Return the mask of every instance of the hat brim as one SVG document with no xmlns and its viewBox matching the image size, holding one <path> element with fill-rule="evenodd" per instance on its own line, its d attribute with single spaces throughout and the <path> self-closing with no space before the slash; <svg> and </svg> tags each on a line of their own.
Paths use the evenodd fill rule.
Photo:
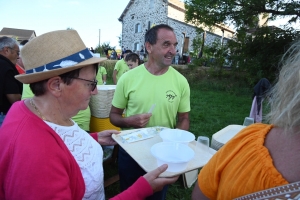
<svg viewBox="0 0 300 200">
<path fill-rule="evenodd" d="M 104 61 L 108 59 L 106 58 L 93 57 L 89 59 L 72 66 L 67 67 L 63 68 L 56 69 L 54 70 L 38 72 L 30 74 L 24 74 L 16 75 L 15 78 L 19 81 L 23 83 L 28 84 L 44 80 L 72 71 L 83 67 L 89 65 L 99 63 Z"/>
</svg>

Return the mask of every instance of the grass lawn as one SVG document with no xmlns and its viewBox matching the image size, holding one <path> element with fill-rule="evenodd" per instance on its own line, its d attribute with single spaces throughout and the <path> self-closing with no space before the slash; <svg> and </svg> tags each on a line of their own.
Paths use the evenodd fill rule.
<svg viewBox="0 0 300 200">
<path fill-rule="evenodd" d="M 201 135 L 211 137 L 215 133 L 225 127 L 232 124 L 243 124 L 244 118 L 249 115 L 251 107 L 252 101 L 253 86 L 245 85 L 241 79 L 239 80 L 228 72 L 226 76 L 221 79 L 213 78 L 209 78 L 208 72 L 196 70 L 178 70 L 188 79 L 191 90 L 191 102 L 190 123 L 190 127 L 189 131 L 195 134 L 196 138 Z M 167 195 L 167 200 L 183 200 L 190 199 L 193 187 L 186 189 L 183 186 L 181 176 L 176 183 L 170 185 Z M 105 188 L 106 198 L 112 197 L 119 192 L 119 183 L 117 182 Z M 104 166 L 105 174 L 105 178 L 109 177 L 113 174 L 117 173 L 117 169 L 116 165 L 110 165 L 108 166 Z M 107 64 L 106 67 L 108 72 L 112 74 L 111 64 Z M 110 77 L 108 73 L 108 79 Z"/>
</svg>

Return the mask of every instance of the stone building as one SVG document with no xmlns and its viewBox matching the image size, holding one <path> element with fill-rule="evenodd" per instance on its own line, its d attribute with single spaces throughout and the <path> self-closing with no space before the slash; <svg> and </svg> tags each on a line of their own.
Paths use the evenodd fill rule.
<svg viewBox="0 0 300 200">
<path fill-rule="evenodd" d="M 164 23 L 169 25 L 173 28 L 177 38 L 178 42 L 178 49 L 181 54 L 186 53 L 193 51 L 192 46 L 192 40 L 197 36 L 195 25 L 184 23 L 185 11 L 184 2 L 177 0 L 129 0 L 128 4 L 119 18 L 119 20 L 122 24 L 122 46 L 123 46 L 134 51 L 139 51 L 141 47 L 144 43 L 144 38 L 146 31 L 150 28 L 155 25 Z M 213 31 L 204 30 L 205 32 L 202 36 L 205 42 L 205 45 L 209 44 L 216 39 L 220 39 L 220 42 L 224 43 L 232 37 L 235 32 L 229 28 L 220 26 L 216 26 Z"/>
</svg>

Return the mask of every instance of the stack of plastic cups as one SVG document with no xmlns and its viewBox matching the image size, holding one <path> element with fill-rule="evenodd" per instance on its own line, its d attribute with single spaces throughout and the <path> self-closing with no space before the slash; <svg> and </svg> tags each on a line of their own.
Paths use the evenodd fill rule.
<svg viewBox="0 0 300 200">
<path fill-rule="evenodd" d="M 115 126 L 110 122 L 109 115 L 111 109 L 113 96 L 115 91 L 116 86 L 114 85 L 97 85 L 98 93 L 99 94 L 91 96 L 91 100 L 89 105 L 91 110 L 90 128 L 90 132 L 98 132 L 109 129 L 120 130 L 120 128 Z"/>
</svg>

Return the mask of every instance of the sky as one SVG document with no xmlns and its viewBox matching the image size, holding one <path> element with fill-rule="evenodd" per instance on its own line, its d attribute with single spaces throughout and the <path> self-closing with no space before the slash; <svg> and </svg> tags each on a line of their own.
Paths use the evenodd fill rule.
<svg viewBox="0 0 300 200">
<path fill-rule="evenodd" d="M 118 20 L 130 0 L 115 0 L 111 1 L 105 0 L 27 0 L 0 0 L 1 5 L 0 20 L 0 30 L 5 27 L 10 28 L 16 28 L 21 29 L 34 30 L 37 36 L 55 30 L 66 30 L 67 28 L 71 28 L 77 30 L 86 46 L 95 48 L 99 43 L 99 34 L 100 36 L 100 44 L 109 42 L 111 46 L 115 46 L 117 49 L 120 48 L 118 42 L 118 36 L 120 36 L 122 31 L 122 24 Z M 279 25 L 278 22 L 274 22 L 269 25 Z"/>
<path fill-rule="evenodd" d="M 115 46 L 119 49 L 118 36 L 120 36 L 122 31 L 122 24 L 118 20 L 130 0 L 115 0 L 111 1 L 105 0 L 28 0 L 30 1 L 22 0 L 0 0 L 1 4 L 0 21 L 0 30 L 5 27 L 8 28 L 12 28 L 34 30 L 37 36 L 49 32 L 56 30 L 65 30 L 69 28 L 75 29 L 79 34 L 86 46 L 95 48 L 99 43 L 99 32 L 100 34 L 100 44 L 109 42 L 111 46 Z"/>
</svg>

